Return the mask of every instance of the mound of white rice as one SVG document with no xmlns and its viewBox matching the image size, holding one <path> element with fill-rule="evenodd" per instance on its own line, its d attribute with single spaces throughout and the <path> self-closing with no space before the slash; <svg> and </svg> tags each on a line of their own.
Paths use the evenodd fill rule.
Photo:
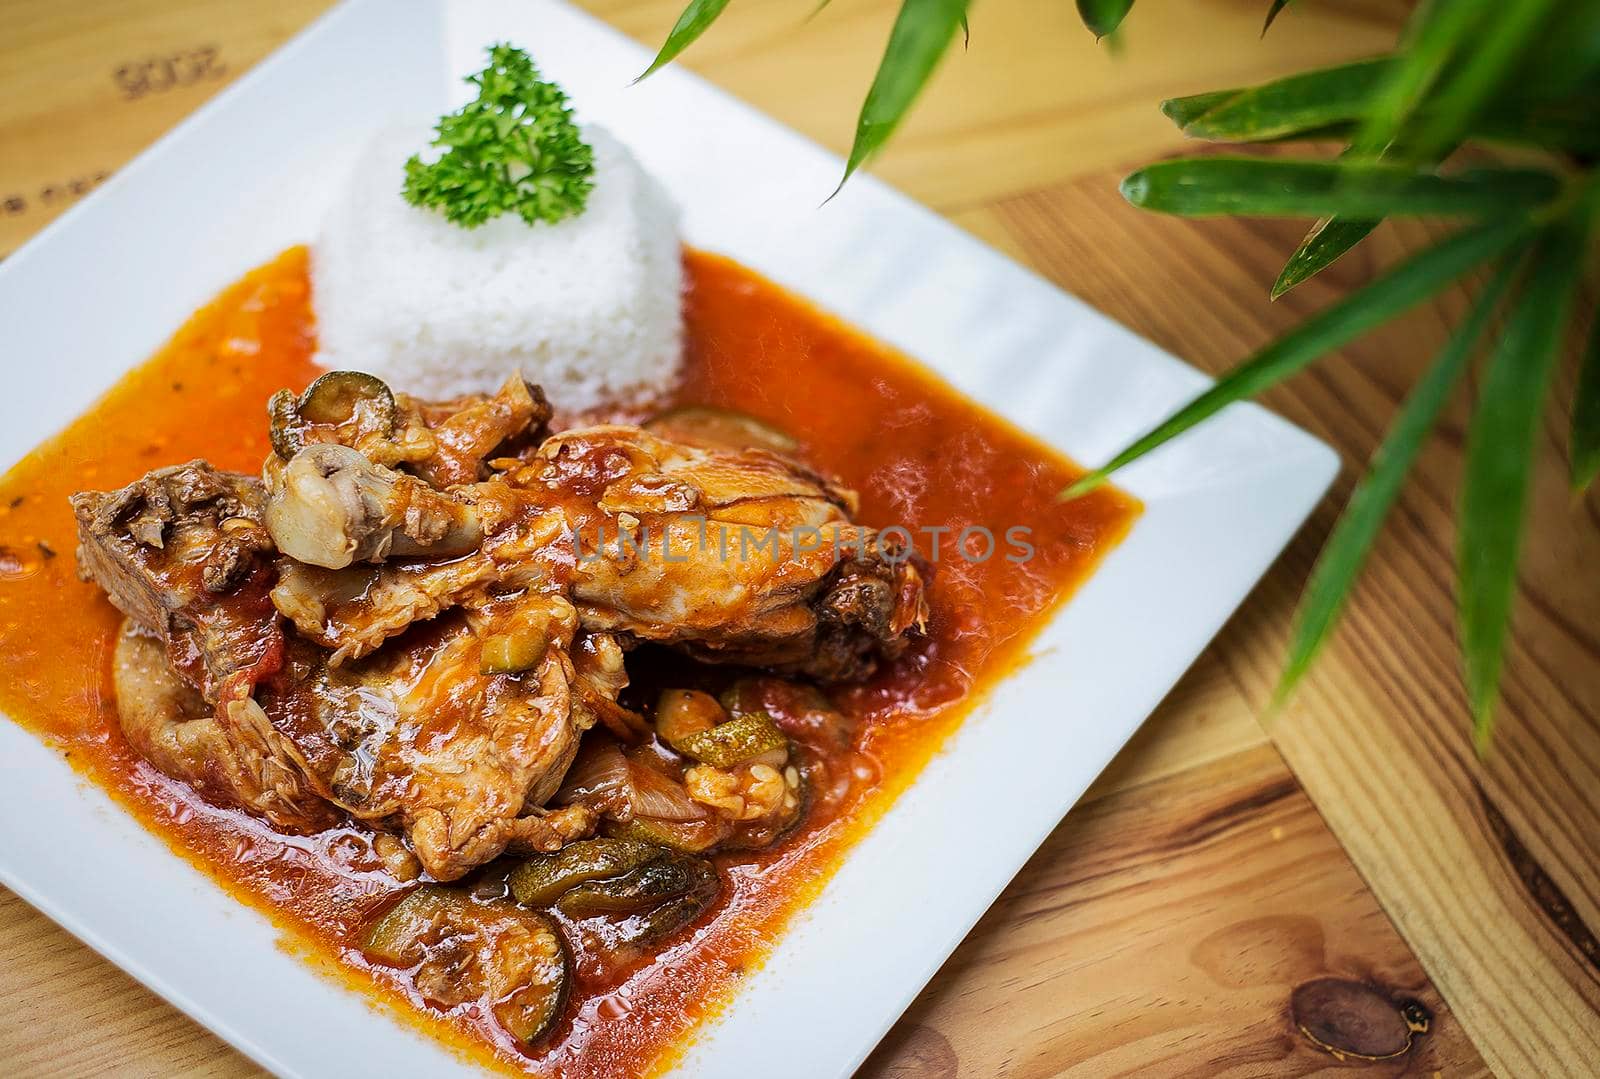
<svg viewBox="0 0 1600 1079">
<path fill-rule="evenodd" d="M 584 213 L 556 224 L 529 225 L 514 215 L 503 215 L 471 231 L 451 224 L 438 213 L 411 206 L 400 195 L 405 158 L 427 145 L 426 130 L 391 130 L 379 136 L 362 156 L 327 218 L 311 258 L 321 364 L 370 372 L 413 395 L 436 398 L 496 389 L 514 369 L 541 386 L 562 413 L 638 398 L 670 380 L 681 358 L 681 258 L 675 208 L 660 185 L 642 170 L 624 145 L 600 128 L 586 127 L 583 134 L 595 151 L 595 184 Z"/>
</svg>

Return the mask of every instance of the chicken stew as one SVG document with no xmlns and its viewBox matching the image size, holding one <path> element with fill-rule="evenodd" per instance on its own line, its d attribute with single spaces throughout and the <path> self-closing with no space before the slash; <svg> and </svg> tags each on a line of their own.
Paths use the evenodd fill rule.
<svg viewBox="0 0 1600 1079">
<path fill-rule="evenodd" d="M 687 253 L 687 360 L 682 380 L 650 404 L 573 417 L 517 376 L 492 393 L 429 402 L 365 374 L 317 371 L 305 252 L 296 249 L 248 276 L 196 315 L 167 348 L 0 481 L 0 707 L 51 742 L 217 880 L 423 1024 L 484 1060 L 545 1075 L 635 1075 L 670 1061 L 687 1027 L 722 1004 L 781 928 L 992 682 L 1021 660 L 1029 636 L 1129 527 L 1138 505 L 1110 488 L 1069 504 L 1053 497 L 1076 473 L 1070 464 L 902 360 L 723 258 Z M 972 526 L 1015 542 L 1011 556 L 953 548 Z"/>
</svg>

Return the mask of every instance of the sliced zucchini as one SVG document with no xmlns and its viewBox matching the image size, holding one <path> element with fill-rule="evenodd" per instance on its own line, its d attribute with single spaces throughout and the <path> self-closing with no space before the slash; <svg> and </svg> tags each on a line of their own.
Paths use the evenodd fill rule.
<svg viewBox="0 0 1600 1079">
<path fill-rule="evenodd" d="M 691 887 L 681 894 L 646 910 L 634 918 L 628 928 L 627 938 L 634 941 L 650 941 L 669 935 L 693 921 L 714 902 L 720 891 L 720 880 L 711 864 L 701 859 L 687 859 L 693 866 Z"/>
<path fill-rule="evenodd" d="M 545 915 L 503 900 L 480 902 L 458 889 L 427 885 L 412 891 L 370 927 L 362 947 L 368 957 L 385 965 L 417 968 L 412 979 L 418 991 L 431 1002 L 450 1008 L 473 1001 L 489 1009 L 506 1032 L 529 1046 L 547 1035 L 562 1015 L 570 985 L 570 966 L 565 944 L 555 923 Z"/>
<path fill-rule="evenodd" d="M 488 675 L 521 673 L 536 667 L 544 658 L 550 645 L 550 634 L 543 628 L 529 628 L 511 631 L 492 633 L 484 637 L 481 645 L 480 664 L 482 673 Z"/>
<path fill-rule="evenodd" d="M 697 859 L 679 855 L 668 854 L 617 877 L 592 881 L 574 888 L 561 897 L 556 905 L 562 912 L 576 918 L 613 914 L 636 913 L 691 891 L 696 881 L 695 867 L 705 865 Z"/>
<path fill-rule="evenodd" d="M 620 919 L 625 939 L 639 941 L 664 935 L 695 919 L 716 897 L 721 887 L 715 868 L 704 859 L 651 844 L 625 839 L 600 839 L 571 844 L 558 853 L 529 860 L 514 870 L 509 882 L 518 902 L 540 902 L 575 920 L 594 918 Z M 586 848 L 563 860 L 562 856 L 574 847 Z"/>
<path fill-rule="evenodd" d="M 427 929 L 451 917 L 466 897 L 445 889 L 425 886 L 410 893 L 368 929 L 362 948 L 369 957 L 387 965 L 404 966 L 416 961 L 412 957 L 422 936 Z"/>
<path fill-rule="evenodd" d="M 297 411 L 303 421 L 316 424 L 339 425 L 356 417 L 358 410 L 368 411 L 381 429 L 392 429 L 398 413 L 397 404 L 391 390 L 383 380 L 362 372 L 341 370 L 328 372 L 315 379 L 299 397 Z"/>
<path fill-rule="evenodd" d="M 708 729 L 684 737 L 673 747 L 694 759 L 718 768 L 730 768 L 770 753 L 787 750 L 789 740 L 765 713 L 751 712 Z"/>
<path fill-rule="evenodd" d="M 287 462 L 306 446 L 308 428 L 319 425 L 335 427 L 359 419 L 361 430 L 378 432 L 386 436 L 393 432 L 399 417 L 398 405 L 389 387 L 375 376 L 355 371 L 332 371 L 319 376 L 298 398 L 287 390 L 279 390 L 269 401 L 269 437 L 275 453 Z"/>
<path fill-rule="evenodd" d="M 594 880 L 623 874 L 644 864 L 664 853 L 660 847 L 641 841 L 616 838 L 596 838 L 571 842 L 554 853 L 530 857 L 515 868 L 508 877 L 508 883 L 517 902 L 532 907 L 548 907 L 573 888 Z"/>
<path fill-rule="evenodd" d="M 702 853 L 716 846 L 728 837 L 733 827 L 725 818 L 715 814 L 710 814 L 703 819 L 688 821 L 667 821 L 640 817 L 636 817 L 624 823 L 608 822 L 605 827 L 608 834 L 620 838 L 638 840 L 681 852 L 693 854 Z"/>
</svg>

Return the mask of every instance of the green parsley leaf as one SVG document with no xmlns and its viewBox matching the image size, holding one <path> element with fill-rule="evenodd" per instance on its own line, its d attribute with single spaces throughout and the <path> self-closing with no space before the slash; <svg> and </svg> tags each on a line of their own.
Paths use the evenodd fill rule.
<svg viewBox="0 0 1600 1079">
<path fill-rule="evenodd" d="M 478 88 L 477 100 L 440 118 L 432 144 L 446 149 L 436 162 L 424 163 L 418 154 L 406 161 L 403 195 L 411 204 L 441 212 L 450 222 L 472 229 L 504 213 L 515 213 L 528 223 L 553 223 L 582 212 L 593 185 L 593 150 L 581 138 L 564 93 L 557 84 L 543 80 L 527 52 L 501 43 L 490 48 L 488 67 L 465 80 Z"/>
</svg>

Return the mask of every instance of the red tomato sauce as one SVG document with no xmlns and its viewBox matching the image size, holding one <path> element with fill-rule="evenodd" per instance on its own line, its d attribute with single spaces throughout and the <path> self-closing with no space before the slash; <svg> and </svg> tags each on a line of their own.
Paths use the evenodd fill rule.
<svg viewBox="0 0 1600 1079">
<path fill-rule="evenodd" d="M 120 616 L 97 588 L 75 576 L 72 492 L 121 487 L 155 467 L 203 457 L 219 468 L 256 473 L 269 450 L 264 402 L 278 388 L 300 389 L 319 373 L 306 251 L 296 248 L 248 275 L 194 315 L 160 353 L 130 373 L 67 429 L 32 452 L 0 480 L 0 709 L 51 745 L 217 883 L 282 926 L 287 944 L 481 1062 L 535 1074 L 605 1077 L 652 1073 L 679 1056 L 694 1026 L 728 1002 L 745 973 L 761 964 L 786 921 L 820 888 L 849 849 L 911 781 L 989 686 L 1024 661 L 1029 638 L 1126 532 L 1140 507 L 1111 487 L 1066 504 L 1054 496 L 1081 472 L 1055 452 L 951 390 L 930 373 L 725 258 L 686 253 L 686 361 L 681 380 L 663 394 L 660 405 L 705 404 L 743 410 L 780 427 L 800 442 L 799 456 L 859 491 L 863 525 L 907 527 L 927 557 L 933 528 L 944 529 L 931 583 L 929 631 L 903 656 L 863 684 L 832 690 L 833 702 L 857 721 L 850 791 L 766 851 L 718 856 L 724 895 L 696 925 L 665 942 L 658 954 L 618 970 L 580 963 L 566 1020 L 544 1045 L 523 1051 L 473 1014 L 441 1014 L 422 1005 L 399 973 L 367 963 L 358 947 L 360 933 L 401 886 L 361 858 L 358 827 L 336 829 L 311 837 L 283 836 L 241 813 L 209 806 L 141 761 L 127 746 L 117 724 L 108 664 Z M 657 656 L 641 661 L 636 689 L 708 678 Z M 967 526 L 987 528 L 997 541 L 990 558 L 968 561 L 955 546 Z"/>
</svg>

